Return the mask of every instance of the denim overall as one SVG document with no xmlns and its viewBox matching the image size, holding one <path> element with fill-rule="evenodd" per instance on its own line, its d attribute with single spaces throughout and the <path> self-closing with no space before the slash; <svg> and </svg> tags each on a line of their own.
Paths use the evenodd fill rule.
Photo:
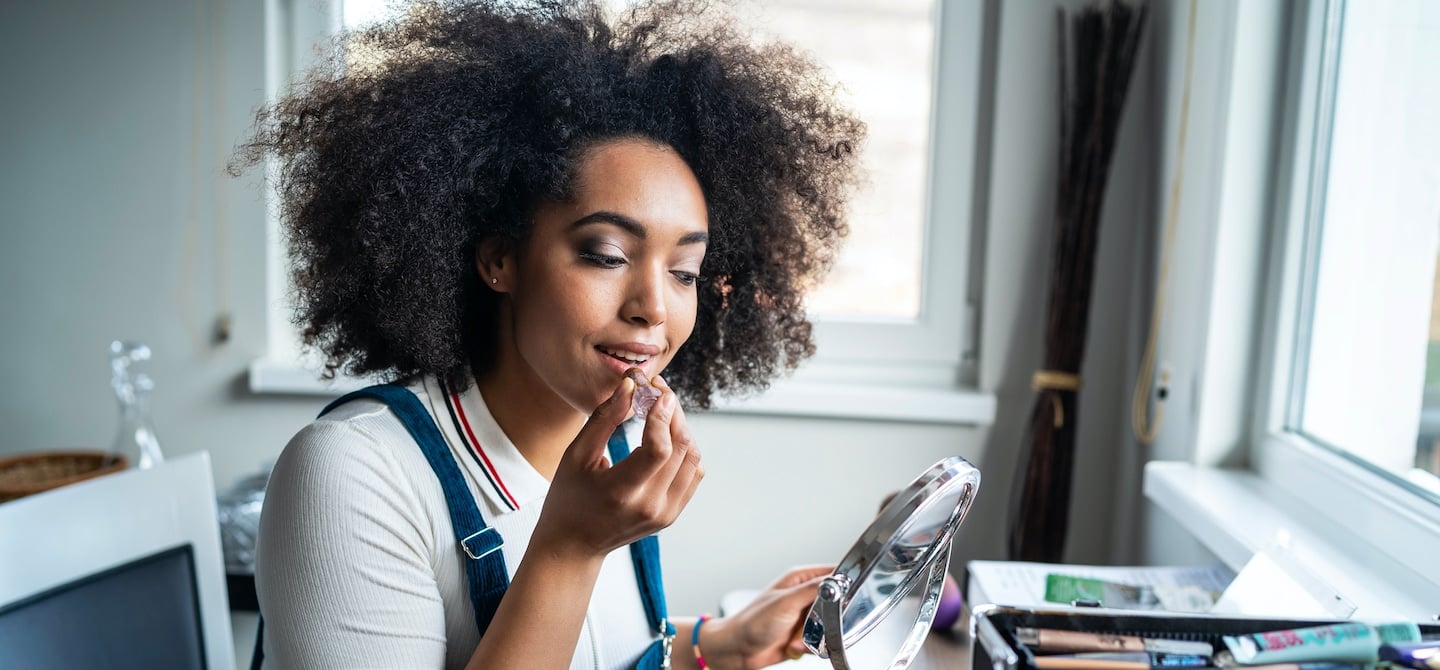
<svg viewBox="0 0 1440 670">
<path fill-rule="evenodd" d="M 418 398 L 409 389 L 386 383 L 354 391 L 337 399 L 320 412 L 320 417 L 343 403 L 359 398 L 372 398 L 387 404 L 402 422 L 421 448 L 443 489 L 456 538 L 468 559 L 465 566 L 471 601 L 477 626 L 482 637 L 492 620 L 508 585 L 508 573 L 501 550 L 503 541 L 498 532 L 484 520 L 442 435 Z M 652 535 L 633 542 L 629 547 L 644 608 L 653 628 L 661 637 L 650 645 L 637 663 L 636 670 L 667 670 L 670 666 L 670 647 L 676 630 L 668 620 L 662 582 L 657 538 Z M 609 438 L 607 445 L 612 463 L 617 463 L 629 454 L 629 448 L 621 426 Z M 263 613 L 251 662 L 251 670 L 259 670 L 263 663 Z"/>
</svg>

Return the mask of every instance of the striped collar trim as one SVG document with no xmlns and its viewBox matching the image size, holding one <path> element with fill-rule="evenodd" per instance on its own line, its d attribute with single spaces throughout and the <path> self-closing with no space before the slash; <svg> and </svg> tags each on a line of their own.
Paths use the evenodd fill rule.
<svg viewBox="0 0 1440 670">
<path fill-rule="evenodd" d="M 472 382 L 466 391 L 456 392 L 441 380 L 432 377 L 427 385 L 437 423 L 445 424 L 447 437 L 452 440 L 456 458 L 469 472 L 477 488 L 501 513 L 518 510 L 521 506 L 541 498 L 548 492 L 549 482 L 533 468 L 495 422 L 476 385 Z"/>
<path fill-rule="evenodd" d="M 465 445 L 467 454 L 483 474 L 489 487 L 506 507 L 513 511 L 519 509 L 519 504 L 509 490 L 499 472 L 489 457 L 480 440 L 476 437 L 467 412 L 465 410 L 459 394 L 455 393 L 442 381 L 440 385 L 445 405 L 454 430 L 458 434 Z"/>
</svg>

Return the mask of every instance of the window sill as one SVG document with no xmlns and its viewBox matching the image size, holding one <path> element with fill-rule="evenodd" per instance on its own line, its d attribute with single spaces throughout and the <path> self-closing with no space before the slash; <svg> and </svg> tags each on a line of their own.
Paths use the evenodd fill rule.
<svg viewBox="0 0 1440 670">
<path fill-rule="evenodd" d="M 1388 548 L 1359 540 L 1349 528 L 1336 524 L 1301 501 L 1277 489 L 1252 471 L 1200 467 L 1187 463 L 1154 461 L 1145 465 L 1144 494 L 1234 570 L 1239 571 L 1254 553 L 1273 547 L 1282 537 L 1289 554 L 1314 576 L 1357 605 L 1355 619 L 1400 618 L 1430 622 L 1438 609 L 1431 595 L 1440 587 L 1431 576 L 1417 575 L 1391 558 Z M 1394 541 L 1402 545 L 1406 539 L 1397 536 Z"/>
<path fill-rule="evenodd" d="M 780 379 L 764 394 L 739 400 L 719 399 L 712 411 L 717 413 L 868 420 L 975 426 L 989 425 L 994 419 L 997 404 L 993 394 L 970 389 L 908 387 L 867 384 Z M 249 391 L 258 394 L 278 394 L 335 396 L 366 385 L 368 381 L 342 377 L 328 383 L 317 379 L 315 373 L 297 364 L 261 359 L 251 362 L 248 373 Z"/>
</svg>

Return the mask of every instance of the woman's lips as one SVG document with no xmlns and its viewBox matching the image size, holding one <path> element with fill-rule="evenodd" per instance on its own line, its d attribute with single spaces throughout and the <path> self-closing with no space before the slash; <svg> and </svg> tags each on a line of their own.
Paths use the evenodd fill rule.
<svg viewBox="0 0 1440 670">
<path fill-rule="evenodd" d="M 663 349 L 658 345 L 641 342 L 625 342 L 623 343 L 604 343 L 596 346 L 597 349 L 614 356 L 638 362 L 642 362 L 661 353 Z"/>
<path fill-rule="evenodd" d="M 649 368 L 654 357 L 641 361 L 635 361 L 615 356 L 600 347 L 596 347 L 597 352 L 607 366 L 614 371 L 617 376 L 623 375 L 628 370 L 632 368 L 638 368 L 646 372 L 647 378 L 649 375 Z"/>
<path fill-rule="evenodd" d="M 595 350 L 605 358 L 607 363 L 619 374 L 624 374 L 625 370 L 634 367 L 646 371 L 647 377 L 651 374 L 652 362 L 662 349 L 658 346 L 644 343 L 625 343 L 609 345 L 595 345 Z"/>
</svg>

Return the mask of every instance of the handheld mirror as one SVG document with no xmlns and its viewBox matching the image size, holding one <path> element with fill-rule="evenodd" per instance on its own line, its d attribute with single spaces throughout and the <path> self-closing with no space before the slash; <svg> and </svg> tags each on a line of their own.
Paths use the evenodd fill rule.
<svg viewBox="0 0 1440 670">
<path fill-rule="evenodd" d="M 950 456 L 931 466 L 886 504 L 830 575 L 819 586 L 818 595 L 803 625 L 803 642 L 821 658 L 828 658 L 835 670 L 849 670 L 853 667 L 900 669 L 908 666 L 918 653 L 934 618 L 949 560 L 951 539 L 968 511 L 980 484 L 980 471 L 960 456 Z M 862 662 L 857 647 L 865 647 Z"/>
</svg>

